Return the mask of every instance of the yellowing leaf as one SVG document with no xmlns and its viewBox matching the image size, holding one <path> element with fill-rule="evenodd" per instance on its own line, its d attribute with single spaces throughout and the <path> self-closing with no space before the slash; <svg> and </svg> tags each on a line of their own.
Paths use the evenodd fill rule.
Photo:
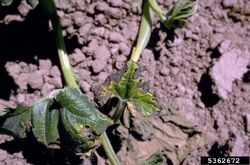
<svg viewBox="0 0 250 165">
<path fill-rule="evenodd" d="M 94 103 L 90 101 L 88 97 L 80 92 L 78 89 L 70 88 L 65 88 L 56 95 L 55 99 L 59 103 L 61 107 L 60 112 L 60 121 L 63 126 L 62 133 L 63 137 L 61 139 L 64 144 L 77 152 L 87 152 L 95 147 L 98 142 L 98 136 L 103 133 L 104 133 L 108 126 L 112 125 L 113 121 L 103 114 L 99 112 Z"/>
<path fill-rule="evenodd" d="M 142 93 L 142 88 L 139 87 L 139 83 L 141 82 L 142 78 L 140 78 L 134 79 L 134 74 L 136 70 L 138 67 L 136 63 L 132 61 L 129 61 L 127 65 L 127 70 L 124 74 L 121 79 L 118 83 L 112 81 L 109 87 L 104 89 L 104 93 L 105 95 L 110 93 L 111 94 L 117 97 L 121 100 L 125 102 L 129 102 L 133 104 L 140 113 L 145 116 L 151 116 L 154 110 L 159 110 L 157 106 L 157 104 L 153 97 L 153 95 L 149 93 Z"/>
</svg>

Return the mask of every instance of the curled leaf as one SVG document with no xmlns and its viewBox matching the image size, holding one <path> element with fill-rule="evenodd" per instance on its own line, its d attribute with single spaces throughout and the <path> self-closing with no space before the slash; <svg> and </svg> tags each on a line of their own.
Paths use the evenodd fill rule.
<svg viewBox="0 0 250 165">
<path fill-rule="evenodd" d="M 1 126 L 0 132 L 3 133 L 9 134 L 20 138 L 24 138 L 27 136 L 27 132 L 30 130 L 31 126 L 31 108 L 26 106 L 16 105 L 18 106 L 14 109 L 6 109 L 5 112 L 6 112 L 0 119 L 0 128 Z"/>
<path fill-rule="evenodd" d="M 87 96 L 81 93 L 78 89 L 70 88 L 66 88 L 61 91 L 58 94 L 55 98 L 62 108 L 60 110 L 60 117 L 61 123 L 64 129 L 63 134 L 63 142 L 68 145 L 76 151 L 79 152 L 86 152 L 93 148 L 98 142 L 98 136 L 104 132 L 108 126 L 112 125 L 113 123 L 111 119 L 99 112 L 94 103 L 89 100 Z"/>
<path fill-rule="evenodd" d="M 173 28 L 180 28 L 184 26 L 189 18 L 193 15 L 194 15 L 197 9 L 197 4 L 198 0 L 178 0 L 171 10 L 167 13 L 166 17 L 166 21 L 163 22 L 166 27 L 170 29 Z"/>
<path fill-rule="evenodd" d="M 55 109 L 51 109 L 52 103 L 52 101 L 47 99 L 39 102 L 32 107 L 32 129 L 33 133 L 39 142 L 40 142 L 48 146 L 49 144 L 53 144 L 57 142 L 57 140 L 59 140 L 58 126 L 59 116 L 59 111 Z"/>
<path fill-rule="evenodd" d="M 148 92 L 143 94 L 142 89 L 139 85 L 142 81 L 142 78 L 136 78 L 135 80 L 134 76 L 135 72 L 138 67 L 136 63 L 130 60 L 127 64 L 127 70 L 121 78 L 122 79 L 118 82 L 111 81 L 110 87 L 104 88 L 104 95 L 111 94 L 117 97 L 122 101 L 128 103 L 128 102 L 132 103 L 141 114 L 145 116 L 151 116 L 154 110 L 159 110 L 157 106 L 157 103 L 154 99 L 152 94 Z"/>
</svg>

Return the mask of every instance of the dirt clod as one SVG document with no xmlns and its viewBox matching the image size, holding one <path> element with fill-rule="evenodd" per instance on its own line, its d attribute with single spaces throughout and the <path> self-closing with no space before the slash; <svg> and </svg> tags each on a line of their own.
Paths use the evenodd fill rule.
<svg viewBox="0 0 250 165">
<path fill-rule="evenodd" d="M 222 98 L 226 99 L 228 94 L 232 91 L 232 86 L 234 81 L 242 78 L 243 74 L 247 72 L 247 66 L 249 62 L 249 54 L 248 52 L 244 52 L 239 49 L 234 49 L 232 50 L 227 52 L 222 55 L 218 62 L 215 62 L 215 63 L 211 71 L 211 75 L 215 82 L 216 88 L 218 89 L 218 93 Z"/>
<path fill-rule="evenodd" d="M 246 131 L 250 133 L 250 114 L 248 114 L 245 116 L 246 126 Z"/>
</svg>

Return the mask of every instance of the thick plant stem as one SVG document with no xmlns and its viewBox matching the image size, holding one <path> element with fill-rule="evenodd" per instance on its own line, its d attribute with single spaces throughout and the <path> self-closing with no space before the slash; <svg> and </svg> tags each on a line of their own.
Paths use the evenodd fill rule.
<svg viewBox="0 0 250 165">
<path fill-rule="evenodd" d="M 154 15 L 152 10 L 150 7 L 148 0 L 145 0 L 143 6 L 141 21 L 139 29 L 139 33 L 137 39 L 136 45 L 133 49 L 132 54 L 130 60 L 137 62 L 138 61 L 141 54 L 143 50 L 144 50 L 148 43 L 151 35 L 152 29 L 152 23 L 153 17 Z"/>
<path fill-rule="evenodd" d="M 53 29 L 55 33 L 56 42 L 57 50 L 64 78 L 66 82 L 67 86 L 79 89 L 80 90 L 76 82 L 73 72 L 72 72 L 68 57 L 65 46 L 64 40 L 62 34 L 62 30 L 59 17 L 58 17 L 55 4 L 53 0 L 39 0 L 39 3 L 42 5 L 43 9 L 48 15 L 51 18 Z M 114 165 L 120 165 L 120 163 L 115 153 L 105 132 L 99 137 L 102 142 L 103 147 L 108 157 L 112 163 Z"/>
<path fill-rule="evenodd" d="M 113 165 L 120 165 L 120 163 L 117 157 L 116 156 L 115 152 L 113 150 L 109 140 L 108 139 L 107 134 L 106 136 L 106 132 L 105 132 L 100 136 L 100 140 L 101 139 L 103 143 L 103 147 L 108 156 L 110 160 Z"/>
<path fill-rule="evenodd" d="M 69 87 L 78 88 L 78 86 L 75 80 L 74 74 L 73 73 L 71 69 L 70 62 L 69 64 L 68 56 L 66 52 L 64 41 L 63 39 L 61 27 L 58 17 L 56 17 L 52 24 L 55 29 L 56 36 L 56 42 L 58 50 L 57 50 L 58 52 L 60 63 L 62 67 L 62 70 L 66 83 Z"/>
<path fill-rule="evenodd" d="M 65 46 L 64 39 L 63 39 L 61 26 L 59 18 L 57 15 L 56 7 L 54 1 L 52 0 L 40 0 L 39 2 L 43 7 L 44 10 L 48 15 L 51 19 L 52 24 L 55 35 L 57 50 L 62 70 L 67 86 L 75 88 L 78 88 L 78 86 L 75 80 L 73 72 L 72 72 L 68 57 Z"/>
</svg>

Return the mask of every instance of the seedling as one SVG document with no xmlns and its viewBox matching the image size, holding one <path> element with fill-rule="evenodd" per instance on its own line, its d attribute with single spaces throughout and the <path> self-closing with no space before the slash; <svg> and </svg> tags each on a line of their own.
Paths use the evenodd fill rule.
<svg viewBox="0 0 250 165">
<path fill-rule="evenodd" d="M 49 96 L 45 97 L 29 106 L 17 105 L 16 109 L 6 109 L 1 112 L 0 124 L 2 133 L 10 134 L 16 137 L 23 138 L 27 137 L 27 132 L 32 132 L 38 141 L 48 147 L 58 148 L 65 147 L 79 153 L 91 154 L 91 151 L 102 144 L 112 164 L 119 165 L 120 163 L 113 150 L 105 131 L 110 125 L 119 120 L 125 108 L 128 104 L 134 106 L 136 110 L 146 117 L 152 115 L 153 111 L 160 111 L 152 94 L 141 92 L 144 90 L 138 85 L 144 82 L 144 78 L 135 78 L 134 75 L 138 67 L 137 63 L 142 52 L 145 48 L 150 38 L 152 30 L 152 22 L 154 14 L 158 15 L 163 24 L 168 28 L 176 28 L 184 26 L 187 19 L 194 14 L 196 7 L 196 1 L 188 0 L 179 0 L 169 12 L 163 12 L 160 8 L 155 0 L 145 0 L 143 6 L 141 22 L 137 42 L 130 59 L 127 63 L 127 69 L 118 82 L 111 81 L 110 87 L 104 88 L 103 95 L 110 95 L 110 98 L 115 97 L 119 99 L 119 106 L 114 113 L 112 120 L 100 112 L 92 101 L 90 101 L 86 95 L 82 94 L 77 84 L 69 62 L 65 47 L 59 18 L 57 15 L 55 4 L 53 0 L 26 0 L 32 6 L 36 6 L 38 1 L 50 19 L 55 35 L 58 54 L 63 74 L 67 87 L 52 92 Z M 158 152 L 143 163 L 141 164 L 161 164 L 164 160 L 162 154 Z M 1 5 L 10 5 L 13 0 L 0 0 Z"/>
</svg>

